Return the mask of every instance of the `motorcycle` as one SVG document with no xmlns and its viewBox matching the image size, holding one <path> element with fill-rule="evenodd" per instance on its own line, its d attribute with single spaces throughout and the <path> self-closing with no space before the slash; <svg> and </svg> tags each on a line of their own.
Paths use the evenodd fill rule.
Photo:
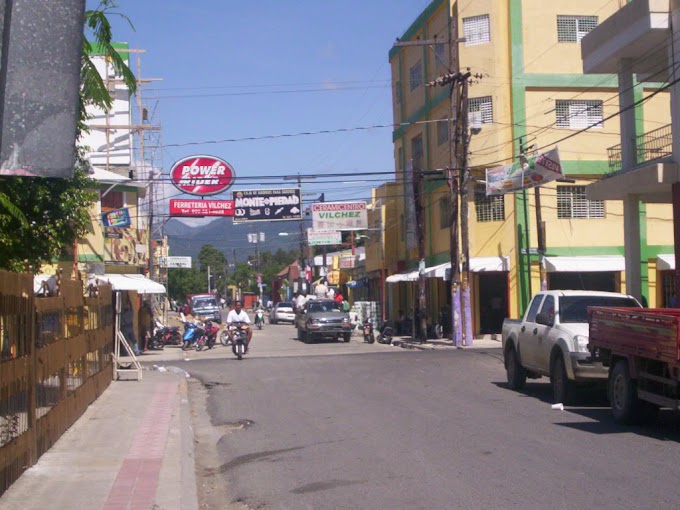
<svg viewBox="0 0 680 510">
<path fill-rule="evenodd" d="M 179 331 L 179 327 L 168 327 L 157 321 L 154 329 L 153 336 L 150 341 L 150 348 L 159 350 L 163 349 L 165 345 L 182 345 L 182 336 Z"/>
<path fill-rule="evenodd" d="M 258 309 L 255 313 L 255 325 L 257 326 L 259 330 L 261 330 L 264 324 L 264 313 L 262 309 Z"/>
<path fill-rule="evenodd" d="M 202 323 L 198 322 L 192 322 L 184 321 L 185 331 L 182 338 L 182 350 L 188 350 L 197 343 L 199 339 L 203 336 L 204 332 Z"/>
<path fill-rule="evenodd" d="M 370 319 L 366 319 L 362 325 L 364 342 L 371 344 L 375 342 L 375 338 L 372 324 Z"/>
<path fill-rule="evenodd" d="M 247 345 L 247 334 L 246 330 L 248 326 L 246 323 L 240 322 L 233 322 L 228 328 L 231 333 L 232 338 L 231 345 L 234 354 L 240 361 L 246 352 Z"/>
<path fill-rule="evenodd" d="M 393 329 L 388 322 L 385 322 L 380 329 L 377 339 L 378 343 L 387 344 L 392 344 Z"/>
<path fill-rule="evenodd" d="M 206 321 L 204 325 L 204 332 L 196 343 L 196 351 L 201 351 L 205 347 L 211 349 L 215 346 L 217 334 L 219 330 L 219 326 L 215 325 L 210 321 Z"/>
</svg>

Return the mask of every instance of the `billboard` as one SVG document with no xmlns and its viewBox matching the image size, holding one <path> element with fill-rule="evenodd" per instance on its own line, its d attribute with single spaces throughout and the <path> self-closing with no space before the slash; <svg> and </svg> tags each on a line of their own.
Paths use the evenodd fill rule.
<svg viewBox="0 0 680 510">
<path fill-rule="evenodd" d="M 550 182 L 564 177 L 560 161 L 558 147 L 550 151 L 531 157 L 525 162 L 519 162 L 486 170 L 486 196 L 499 195 L 540 186 Z"/>
<path fill-rule="evenodd" d="M 102 213 L 102 220 L 104 228 L 109 228 L 113 227 L 116 228 L 129 227 L 131 224 L 131 220 L 128 208 L 124 208 L 120 209 L 117 209 Z"/>
<path fill-rule="evenodd" d="M 300 189 L 296 188 L 268 190 L 241 190 L 232 192 L 234 203 L 234 223 L 242 223 L 256 221 L 269 221 L 298 220 L 302 219 L 301 198 Z"/>
<path fill-rule="evenodd" d="M 192 257 L 182 256 L 168 256 L 166 257 L 159 257 L 159 263 L 160 267 L 165 268 L 192 268 Z"/>
<path fill-rule="evenodd" d="M 147 248 L 148 240 L 148 230 L 144 229 L 122 228 L 112 228 L 107 230 L 104 241 L 104 262 L 108 264 L 143 266 L 148 264 Z"/>
<path fill-rule="evenodd" d="M 170 199 L 170 216 L 189 217 L 222 216 L 234 216 L 234 200 L 190 200 Z"/>
<path fill-rule="evenodd" d="M 229 163 L 219 158 L 205 155 L 196 155 L 181 159 L 174 164 L 169 172 L 172 184 L 182 192 L 199 196 L 205 196 L 218 194 L 227 190 L 232 186 L 236 173 Z"/>
<path fill-rule="evenodd" d="M 311 208 L 312 214 L 313 230 L 317 231 L 322 230 L 335 230 L 340 231 L 363 230 L 368 229 L 367 210 L 366 202 L 341 202 L 329 203 L 313 203 Z"/>
<path fill-rule="evenodd" d="M 332 245 L 336 245 L 341 244 L 341 231 L 316 231 L 312 229 L 307 229 L 307 243 L 309 246 Z"/>
</svg>

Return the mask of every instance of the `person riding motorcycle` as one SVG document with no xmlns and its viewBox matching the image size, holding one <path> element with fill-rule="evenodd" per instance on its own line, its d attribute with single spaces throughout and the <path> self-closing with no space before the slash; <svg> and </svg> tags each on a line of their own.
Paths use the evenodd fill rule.
<svg viewBox="0 0 680 510">
<path fill-rule="evenodd" d="M 258 301 L 254 309 L 255 317 L 255 325 L 258 325 L 258 321 L 264 324 L 264 314 L 265 310 L 260 301 Z"/>
<path fill-rule="evenodd" d="M 232 336 L 232 332 L 230 328 L 233 322 L 239 322 L 243 323 L 248 324 L 246 331 L 247 338 L 246 341 L 246 353 L 248 350 L 249 344 L 251 340 L 252 334 L 252 330 L 249 325 L 251 324 L 250 319 L 248 315 L 242 308 L 242 301 L 236 301 L 233 309 L 228 313 L 226 321 L 228 334 L 230 342 L 233 340 Z"/>
</svg>

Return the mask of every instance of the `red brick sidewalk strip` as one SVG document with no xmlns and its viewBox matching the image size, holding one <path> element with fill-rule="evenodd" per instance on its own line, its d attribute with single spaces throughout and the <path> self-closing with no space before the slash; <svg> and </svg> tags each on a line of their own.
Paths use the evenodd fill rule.
<svg viewBox="0 0 680 510">
<path fill-rule="evenodd" d="M 176 406 L 177 391 L 178 387 L 176 383 L 160 383 L 157 387 L 141 425 L 136 432 L 134 441 L 118 473 L 103 509 L 108 510 L 148 510 L 153 506 L 156 494 L 160 472 L 168 436 L 172 414 Z"/>
</svg>

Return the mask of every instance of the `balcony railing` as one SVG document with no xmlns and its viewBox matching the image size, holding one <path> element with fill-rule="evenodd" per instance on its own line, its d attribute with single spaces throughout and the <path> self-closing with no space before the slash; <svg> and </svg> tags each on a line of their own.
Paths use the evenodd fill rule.
<svg viewBox="0 0 680 510">
<path fill-rule="evenodd" d="M 668 157 L 672 155 L 672 129 L 670 124 L 643 134 L 636 138 L 636 166 L 644 163 Z M 622 170 L 622 146 L 620 144 L 607 149 L 609 164 L 609 168 L 611 172 L 617 172 Z"/>
</svg>

